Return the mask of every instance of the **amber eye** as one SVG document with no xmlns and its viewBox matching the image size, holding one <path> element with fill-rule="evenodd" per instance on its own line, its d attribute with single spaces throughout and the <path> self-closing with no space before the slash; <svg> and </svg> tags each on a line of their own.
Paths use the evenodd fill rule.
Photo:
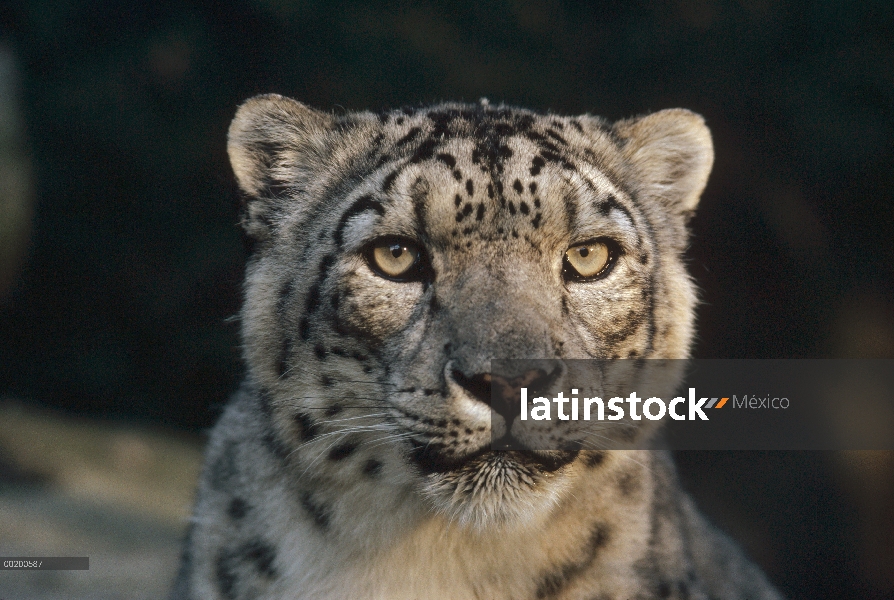
<svg viewBox="0 0 894 600">
<path fill-rule="evenodd" d="M 365 253 L 371 268 L 382 277 L 398 281 L 408 281 L 421 279 L 421 271 L 422 253 L 418 245 L 411 241 L 398 238 L 386 238 L 374 242 L 368 246 Z"/>
<path fill-rule="evenodd" d="M 608 273 L 616 255 L 614 244 L 607 240 L 597 240 L 573 246 L 566 251 L 563 263 L 563 273 L 566 279 L 579 280 L 588 280 L 597 278 Z"/>
</svg>

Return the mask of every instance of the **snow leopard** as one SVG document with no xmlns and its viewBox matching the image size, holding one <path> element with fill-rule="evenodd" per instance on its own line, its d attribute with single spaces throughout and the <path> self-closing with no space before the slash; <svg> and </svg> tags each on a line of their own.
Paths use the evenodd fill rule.
<svg viewBox="0 0 894 600">
<path fill-rule="evenodd" d="M 488 103 L 449 103 L 376 112 L 323 112 L 277 94 L 251 98 L 240 107 L 228 131 L 228 155 L 244 200 L 241 224 L 250 247 L 240 319 L 246 377 L 212 431 L 172 599 L 592 600 L 665 599 L 780 599 L 780 594 L 735 543 L 704 520 L 680 485 L 667 450 L 608 449 L 586 446 L 502 450 L 492 447 L 492 429 L 517 427 L 512 401 L 494 402 L 494 388 L 511 380 L 534 382 L 563 375 L 540 370 L 491 373 L 492 359 L 679 359 L 688 357 L 694 333 L 695 286 L 685 267 L 689 222 L 707 181 L 714 157 L 712 138 L 702 117 L 684 109 L 670 109 L 613 123 L 588 114 L 572 117 Z M 620 429 L 618 435 L 638 436 L 637 428 Z"/>
</svg>

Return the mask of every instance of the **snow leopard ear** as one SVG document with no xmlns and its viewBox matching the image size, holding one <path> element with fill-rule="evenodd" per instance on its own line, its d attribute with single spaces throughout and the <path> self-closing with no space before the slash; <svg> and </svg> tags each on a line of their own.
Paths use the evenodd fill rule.
<svg viewBox="0 0 894 600">
<path fill-rule="evenodd" d="M 274 94 L 253 97 L 240 106 L 228 132 L 228 153 L 239 187 L 245 195 L 243 226 L 249 237 L 256 240 L 264 239 L 269 233 L 270 219 L 277 206 L 283 199 L 298 196 L 312 181 L 315 173 L 323 169 L 329 152 L 333 122 L 332 116 L 308 107 L 294 100 Z"/>
<path fill-rule="evenodd" d="M 714 159 L 713 145 L 710 132 L 701 116 L 685 109 L 668 109 L 643 117 L 618 122 L 614 126 L 614 132 L 623 140 L 621 151 L 627 162 L 633 165 L 638 175 L 640 193 L 656 199 L 675 212 L 689 213 L 694 210 L 705 187 Z"/>
</svg>

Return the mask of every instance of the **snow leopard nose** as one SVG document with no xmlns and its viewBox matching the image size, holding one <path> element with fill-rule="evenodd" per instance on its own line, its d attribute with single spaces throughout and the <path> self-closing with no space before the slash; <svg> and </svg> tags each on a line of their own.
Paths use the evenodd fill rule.
<svg viewBox="0 0 894 600">
<path fill-rule="evenodd" d="M 516 377 L 511 378 L 489 373 L 481 373 L 469 376 L 456 369 L 451 370 L 451 375 L 455 382 L 469 393 L 474 398 L 488 405 L 505 419 L 507 426 L 520 414 L 520 388 L 525 387 L 535 391 L 546 391 L 555 381 L 562 371 L 559 367 L 548 373 L 542 369 L 535 369 L 527 371 Z"/>
<path fill-rule="evenodd" d="M 491 390 L 492 376 L 488 373 L 481 373 L 468 377 L 457 369 L 452 369 L 451 375 L 455 382 L 467 391 L 476 399 L 486 404 L 491 404 Z"/>
</svg>

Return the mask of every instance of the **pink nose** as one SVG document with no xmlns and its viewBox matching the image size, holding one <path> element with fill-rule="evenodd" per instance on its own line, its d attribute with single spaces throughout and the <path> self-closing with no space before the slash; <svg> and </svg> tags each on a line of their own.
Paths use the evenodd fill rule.
<svg viewBox="0 0 894 600">
<path fill-rule="evenodd" d="M 525 387 L 535 391 L 545 391 L 555 378 L 555 374 L 548 373 L 541 369 L 534 369 L 515 377 L 509 378 L 489 373 L 481 373 L 469 377 L 457 370 L 453 370 L 451 374 L 456 383 L 465 389 L 474 397 L 489 406 L 509 423 L 520 414 L 520 388 Z"/>
</svg>

